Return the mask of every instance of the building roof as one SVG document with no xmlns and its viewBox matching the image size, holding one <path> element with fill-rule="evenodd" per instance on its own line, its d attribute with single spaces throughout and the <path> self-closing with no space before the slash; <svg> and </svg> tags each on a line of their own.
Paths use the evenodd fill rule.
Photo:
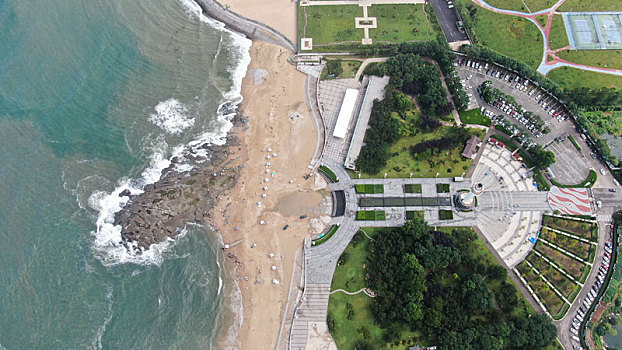
<svg viewBox="0 0 622 350">
<path fill-rule="evenodd" d="M 341 107 L 337 120 L 333 134 L 333 136 L 341 139 L 345 138 L 355 105 L 356 100 L 359 91 L 356 89 L 347 89 Z"/>
<path fill-rule="evenodd" d="M 475 135 L 471 135 L 473 136 L 467 141 L 463 153 L 462 151 L 462 155 L 466 158 L 474 158 L 474 157 L 477 152 L 477 146 L 478 148 L 481 142 L 481 139 Z"/>
</svg>

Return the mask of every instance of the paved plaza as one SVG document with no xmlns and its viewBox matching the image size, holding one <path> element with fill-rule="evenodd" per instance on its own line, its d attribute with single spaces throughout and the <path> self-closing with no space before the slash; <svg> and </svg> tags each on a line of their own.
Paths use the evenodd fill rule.
<svg viewBox="0 0 622 350">
<path fill-rule="evenodd" d="M 566 136 L 562 141 L 554 141 L 544 148 L 547 150 L 552 151 L 555 155 L 556 162 L 550 166 L 551 172 L 555 180 L 563 184 L 578 184 L 584 181 L 587 177 L 589 173 L 589 168 L 585 160 L 581 154 Z"/>
<path fill-rule="evenodd" d="M 326 80 L 320 81 L 319 85 L 318 96 L 319 110 L 326 127 L 326 134 L 324 157 L 334 160 L 341 166 L 344 164 L 353 135 L 356 124 L 358 118 L 351 118 L 348 126 L 348 130 L 345 138 L 341 139 L 332 136 L 335 128 L 340 108 L 348 88 L 358 89 L 367 85 L 367 79 L 361 85 L 356 79 L 336 79 L 334 80 Z M 359 91 L 355 104 L 353 115 L 358 116 L 363 101 L 364 93 Z"/>
</svg>

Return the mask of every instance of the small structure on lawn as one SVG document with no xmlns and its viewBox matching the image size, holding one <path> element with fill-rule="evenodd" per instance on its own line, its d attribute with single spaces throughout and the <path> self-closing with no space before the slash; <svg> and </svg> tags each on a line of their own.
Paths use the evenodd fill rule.
<svg viewBox="0 0 622 350">
<path fill-rule="evenodd" d="M 462 154 L 463 157 L 471 159 L 474 159 L 477 153 L 479 148 L 481 145 L 481 140 L 478 136 L 474 135 L 472 135 L 472 136 L 466 143 L 466 145 Z"/>
</svg>

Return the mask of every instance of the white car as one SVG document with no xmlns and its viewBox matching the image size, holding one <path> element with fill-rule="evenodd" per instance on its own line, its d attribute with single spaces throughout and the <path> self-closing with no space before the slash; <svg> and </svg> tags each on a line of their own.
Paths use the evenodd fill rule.
<svg viewBox="0 0 622 350">
<path fill-rule="evenodd" d="M 600 171 L 600 173 L 604 176 L 606 173 L 604 168 L 601 168 Z"/>
</svg>

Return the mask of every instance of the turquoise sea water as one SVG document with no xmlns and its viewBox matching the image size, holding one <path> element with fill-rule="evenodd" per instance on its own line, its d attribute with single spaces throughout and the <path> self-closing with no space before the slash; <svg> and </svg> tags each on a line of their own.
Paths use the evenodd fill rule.
<svg viewBox="0 0 622 350">
<path fill-rule="evenodd" d="M 197 14 L 196 6 L 176 0 L 113 0 L 98 2 L 82 0 L 0 0 L 0 201 L 0 349 L 211 349 L 215 336 L 222 333 L 223 292 L 221 288 L 216 235 L 201 227 L 189 226 L 177 242 L 164 243 L 142 256 L 131 256 L 117 246 L 118 230 L 108 223 L 121 204 L 117 194 L 122 187 L 138 191 L 147 183 L 155 181 L 173 153 L 179 153 L 189 144 L 201 144 L 208 141 L 221 143 L 230 124 L 218 109 L 225 102 L 239 99 L 239 84 L 248 64 L 248 41 L 221 29 L 218 25 Z"/>
</svg>

